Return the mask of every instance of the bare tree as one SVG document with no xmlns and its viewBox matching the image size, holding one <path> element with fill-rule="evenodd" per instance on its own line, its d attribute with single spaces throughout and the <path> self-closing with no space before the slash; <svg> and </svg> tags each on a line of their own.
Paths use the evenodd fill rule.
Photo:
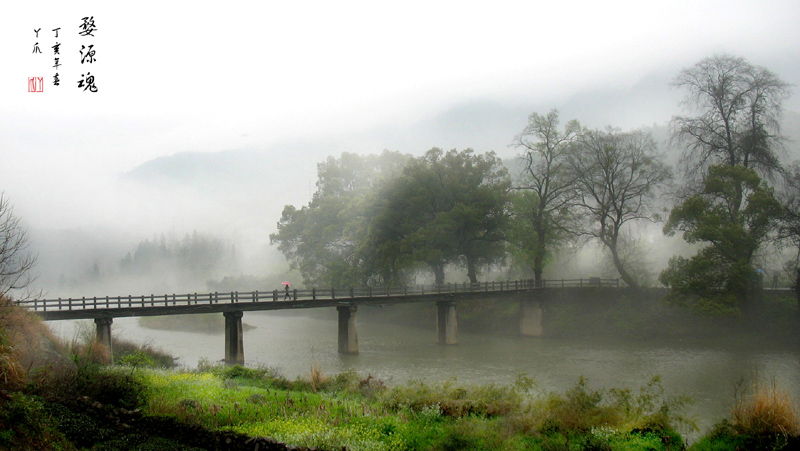
<svg viewBox="0 0 800 451">
<path fill-rule="evenodd" d="M 531 236 L 518 237 L 519 244 L 531 256 L 536 286 L 541 286 L 545 259 L 552 251 L 556 233 L 563 227 L 561 214 L 565 209 L 573 195 L 573 181 L 566 167 L 568 153 L 577 140 L 581 132 L 580 124 L 575 120 L 568 122 L 565 127 L 563 133 L 559 131 L 559 113 L 554 108 L 545 117 L 533 112 L 529 117 L 529 122 L 520 135 L 516 136 L 512 145 L 524 151 L 525 169 L 517 188 L 526 191 L 527 201 L 516 204 L 524 207 L 524 211 L 515 211 L 516 220 L 526 223 L 520 230 L 532 232 Z"/>
<path fill-rule="evenodd" d="M 12 207 L 3 193 L 0 193 L 0 297 L 4 297 L 12 290 L 19 290 L 27 288 L 32 282 L 33 278 L 30 273 L 36 259 L 27 251 L 28 243 L 27 232 L 19 225 L 19 218 L 14 216 Z"/>
<path fill-rule="evenodd" d="M 753 65 L 741 58 L 728 55 L 716 55 L 704 59 L 692 67 L 682 70 L 672 85 L 688 90 L 688 94 L 681 104 L 690 111 L 696 112 L 698 116 L 675 116 L 671 122 L 673 141 L 686 145 L 682 166 L 688 178 L 693 182 L 699 182 L 709 166 L 715 164 L 741 165 L 755 170 L 766 176 L 771 176 L 782 168 L 775 151 L 782 149 L 783 138 L 779 126 L 782 110 L 782 103 L 790 94 L 790 86 L 767 69 Z"/>
<path fill-rule="evenodd" d="M 672 176 L 670 168 L 664 163 L 651 136 L 641 131 L 623 133 L 617 129 L 610 128 L 605 131 L 592 131 L 584 133 L 575 151 L 571 153 L 568 160 L 576 192 L 575 205 L 586 223 L 577 233 L 600 241 L 610 252 L 614 266 L 625 283 L 635 288 L 640 285 L 625 262 L 621 249 L 623 228 L 630 223 L 643 220 L 650 221 L 657 219 L 655 204 L 655 199 L 660 189 L 666 187 Z"/>
</svg>

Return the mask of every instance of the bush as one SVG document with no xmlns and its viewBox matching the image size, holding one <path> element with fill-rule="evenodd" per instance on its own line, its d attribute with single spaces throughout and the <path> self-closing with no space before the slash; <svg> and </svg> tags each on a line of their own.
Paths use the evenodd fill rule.
<svg viewBox="0 0 800 451">
<path fill-rule="evenodd" d="M 31 371 L 37 372 L 43 368 L 58 366 L 60 357 L 57 352 L 57 341 L 44 323 L 39 317 L 23 308 L 17 306 L 7 298 L 0 296 L 0 386 L 13 390 L 21 388 L 27 381 Z"/>
<path fill-rule="evenodd" d="M 626 449 L 638 449 L 630 443 L 653 441 L 655 436 L 659 442 L 680 447 L 684 442 L 675 428 L 696 429 L 694 422 L 681 415 L 680 411 L 690 401 L 683 397 L 670 398 L 665 396 L 659 378 L 655 377 L 635 395 L 628 389 L 594 390 L 588 388 L 586 379 L 581 377 L 575 386 L 562 395 L 553 393 L 535 403 L 528 411 L 529 417 L 512 414 L 507 418 L 512 429 L 525 432 L 536 431 L 544 436 L 549 448 L 556 449 L 563 444 L 568 450 L 570 441 L 585 441 L 583 449 Z"/>
<path fill-rule="evenodd" d="M 522 394 L 517 386 L 498 386 L 492 385 L 472 387 L 463 387 L 455 385 L 454 381 L 448 381 L 440 385 L 429 385 L 421 381 L 409 381 L 405 386 L 395 387 L 382 393 L 379 398 L 384 406 L 390 409 L 399 410 L 407 408 L 415 412 L 420 412 L 434 407 L 440 411 L 442 415 L 457 418 L 473 415 L 488 417 L 507 414 L 517 409 L 522 405 L 523 399 Z"/>
<path fill-rule="evenodd" d="M 143 405 L 146 400 L 145 393 L 146 388 L 135 376 L 110 368 L 102 369 L 88 368 L 83 371 L 83 375 L 79 370 L 77 392 L 91 398 L 103 404 L 108 404 L 129 409 L 135 409 Z"/>
<path fill-rule="evenodd" d="M 62 433 L 77 446 L 82 448 L 91 446 L 96 442 L 105 440 L 113 435 L 113 431 L 103 428 L 97 424 L 95 420 L 85 413 L 75 412 L 66 407 L 61 404 L 53 403 L 48 403 L 46 406 L 47 413 L 52 417 L 56 427 Z"/>
<path fill-rule="evenodd" d="M 75 449 L 55 427 L 42 402 L 36 398 L 19 393 L 13 393 L 0 402 L 0 450 L 71 450 Z"/>
<path fill-rule="evenodd" d="M 726 451 L 733 450 L 762 451 L 789 451 L 800 449 L 800 437 L 780 434 L 758 435 L 746 434 L 726 419 L 714 426 L 710 432 L 690 448 L 693 451 Z"/>
<path fill-rule="evenodd" d="M 91 363 L 79 363 L 74 373 L 63 373 L 55 375 L 42 385 L 32 388 L 37 393 L 53 401 L 59 402 L 85 396 L 102 404 L 107 404 L 128 409 L 135 409 L 143 405 L 146 400 L 146 388 L 136 375 L 129 373 L 118 367 L 104 367 Z"/>
<path fill-rule="evenodd" d="M 741 395 L 737 396 L 735 405 L 732 411 L 733 426 L 739 433 L 749 435 L 797 435 L 800 431 L 800 421 L 797 408 L 791 396 L 785 391 L 779 388 L 774 378 L 770 384 L 766 386 L 758 381 L 743 391 Z"/>
<path fill-rule="evenodd" d="M 154 348 L 151 344 L 147 343 L 141 344 L 126 340 L 112 338 L 112 345 L 115 361 L 121 364 L 136 367 L 167 368 L 173 368 L 177 366 L 176 362 L 177 358 L 162 350 Z"/>
</svg>

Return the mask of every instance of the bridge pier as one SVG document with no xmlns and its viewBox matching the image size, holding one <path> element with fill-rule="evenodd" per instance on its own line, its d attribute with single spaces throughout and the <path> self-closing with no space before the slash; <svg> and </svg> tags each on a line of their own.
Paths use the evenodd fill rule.
<svg viewBox="0 0 800 451">
<path fill-rule="evenodd" d="M 456 303 L 452 301 L 437 301 L 437 327 L 438 343 L 442 345 L 454 345 L 458 343 L 457 334 L 457 316 Z"/>
<path fill-rule="evenodd" d="M 543 326 L 543 311 L 541 301 L 533 299 L 525 299 L 520 301 L 520 333 L 524 336 L 534 336 L 538 337 L 543 335 L 544 331 Z"/>
<path fill-rule="evenodd" d="M 345 354 L 355 355 L 359 354 L 358 341 L 356 322 L 356 318 L 357 306 L 353 305 L 336 306 L 338 314 L 338 353 Z"/>
<path fill-rule="evenodd" d="M 113 322 L 113 317 L 100 317 L 94 319 L 96 326 L 96 340 L 97 342 L 106 346 L 109 351 L 109 355 L 113 363 L 113 358 L 111 342 L 111 326 Z"/>
<path fill-rule="evenodd" d="M 244 364 L 243 336 L 242 323 L 243 311 L 233 311 L 231 312 L 222 312 L 225 319 L 225 362 L 227 365 Z"/>
</svg>

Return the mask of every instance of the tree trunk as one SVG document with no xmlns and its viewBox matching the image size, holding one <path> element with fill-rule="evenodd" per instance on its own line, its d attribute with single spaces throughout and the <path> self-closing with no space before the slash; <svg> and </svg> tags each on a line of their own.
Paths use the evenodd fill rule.
<svg viewBox="0 0 800 451">
<path fill-rule="evenodd" d="M 434 274 L 435 278 L 435 285 L 443 285 L 445 277 L 444 274 L 444 265 L 440 262 L 433 263 L 429 263 L 430 266 Z"/>
<path fill-rule="evenodd" d="M 468 257 L 466 258 L 467 264 L 467 275 L 470 281 L 470 283 L 475 284 L 477 283 L 476 267 L 475 263 L 474 258 Z"/>
<path fill-rule="evenodd" d="M 542 259 L 539 257 L 535 257 L 534 268 L 533 267 L 534 275 L 534 287 L 543 287 L 543 275 L 542 277 L 543 271 L 540 262 L 537 261 Z"/>
<path fill-rule="evenodd" d="M 796 270 L 796 281 L 794 287 L 793 287 L 795 291 L 797 299 L 798 305 L 799 308 L 800 306 L 800 268 L 799 268 L 797 269 Z"/>
<path fill-rule="evenodd" d="M 541 230 L 541 225 L 538 225 L 536 247 L 534 257 L 534 263 L 533 267 L 535 287 L 543 287 L 543 275 L 544 257 L 546 244 L 546 240 L 544 230 Z"/>
<path fill-rule="evenodd" d="M 616 243 L 608 243 L 609 250 L 611 251 L 614 265 L 623 281 L 631 288 L 639 288 L 639 285 L 626 269 L 620 259 L 617 249 Z"/>
</svg>

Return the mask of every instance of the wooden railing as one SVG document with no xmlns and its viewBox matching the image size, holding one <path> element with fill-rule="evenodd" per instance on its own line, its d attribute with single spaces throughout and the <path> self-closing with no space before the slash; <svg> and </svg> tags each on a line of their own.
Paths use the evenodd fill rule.
<svg viewBox="0 0 800 451">
<path fill-rule="evenodd" d="M 395 287 L 375 287 L 353 288 L 301 289 L 262 291 L 245 291 L 156 295 L 87 297 L 75 298 L 39 299 L 20 301 L 16 304 L 37 312 L 131 308 L 184 306 L 289 301 L 316 300 L 378 299 L 389 297 L 416 297 L 439 294 L 479 292 L 501 292 L 525 290 L 536 288 L 533 279 L 493 282 L 434 285 L 419 285 Z M 580 279 L 544 280 L 542 288 L 593 287 L 619 287 L 619 279 Z"/>
</svg>

